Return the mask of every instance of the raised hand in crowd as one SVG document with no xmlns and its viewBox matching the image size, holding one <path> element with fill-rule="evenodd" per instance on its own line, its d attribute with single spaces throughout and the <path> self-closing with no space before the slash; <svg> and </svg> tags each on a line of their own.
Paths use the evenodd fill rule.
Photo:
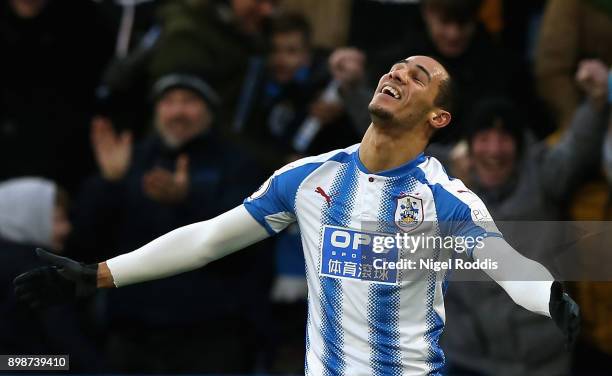
<svg viewBox="0 0 612 376">
<path fill-rule="evenodd" d="M 331 102 L 320 99 L 311 104 L 310 109 L 310 114 L 318 119 L 322 125 L 332 123 L 338 119 L 344 112 L 344 106 L 339 102 Z"/>
<path fill-rule="evenodd" d="M 366 57 L 363 52 L 355 48 L 337 48 L 331 55 L 329 59 L 329 64 L 331 72 L 335 80 L 339 83 L 341 90 L 348 90 L 356 86 L 365 79 L 365 69 Z"/>
<path fill-rule="evenodd" d="M 122 179 L 128 171 L 130 165 L 132 153 L 132 135 L 130 131 L 124 131 L 119 134 L 114 130 L 111 121 L 107 118 L 97 116 L 92 121 L 91 140 L 96 160 L 102 175 L 106 180 L 113 181 L 117 181 Z"/>
<path fill-rule="evenodd" d="M 609 71 L 605 64 L 602 61 L 594 59 L 585 59 L 580 62 L 576 74 L 576 80 L 578 84 L 592 102 L 596 108 L 601 109 L 604 107 L 607 100 L 608 90 L 608 79 Z"/>
<path fill-rule="evenodd" d="M 177 204 L 181 202 L 186 198 L 189 191 L 190 182 L 189 171 L 189 158 L 185 155 L 181 155 L 177 158 L 176 169 L 174 173 L 160 167 L 156 167 L 144 175 L 143 180 L 143 189 L 146 195 L 153 200 L 165 204 Z"/>
</svg>

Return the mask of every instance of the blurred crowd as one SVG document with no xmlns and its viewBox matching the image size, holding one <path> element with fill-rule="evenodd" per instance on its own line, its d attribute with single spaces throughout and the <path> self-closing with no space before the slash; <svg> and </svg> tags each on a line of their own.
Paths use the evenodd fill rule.
<svg viewBox="0 0 612 376">
<path fill-rule="evenodd" d="M 72 371 L 84 373 L 303 373 L 307 293 L 298 227 L 198 270 L 175 277 L 98 294 L 95 298 L 34 312 L 15 302 L 10 281 L 18 274 L 38 265 L 34 250 L 37 246 L 92 264 L 139 247 L 174 228 L 210 218 L 237 206 L 277 168 L 297 159 L 358 143 L 370 123 L 367 107 L 379 79 L 397 61 L 413 55 L 429 55 L 443 63 L 453 78 L 453 122 L 437 135 L 427 151 L 482 198 L 497 221 L 609 220 L 612 215 L 612 123 L 609 111 L 612 98 L 612 1 L 606 0 L 208 0 L 0 0 L 0 354 L 70 354 Z M 450 375 L 607 375 L 612 369 L 612 282 L 575 282 L 569 286 L 582 308 L 583 329 L 579 345 L 569 352 L 551 320 L 517 307 L 494 282 L 457 282 L 449 286 L 444 344 Z M 546 255 L 526 254 L 529 258 L 546 259 Z"/>
</svg>

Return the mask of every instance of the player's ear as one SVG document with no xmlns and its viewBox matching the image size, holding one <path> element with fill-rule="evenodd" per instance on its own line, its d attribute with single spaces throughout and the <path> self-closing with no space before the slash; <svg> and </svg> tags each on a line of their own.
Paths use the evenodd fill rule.
<svg viewBox="0 0 612 376">
<path fill-rule="evenodd" d="M 438 129 L 446 127 L 450 123 L 451 119 L 451 114 L 447 111 L 441 109 L 437 109 L 433 111 L 429 114 L 428 121 L 433 128 Z"/>
</svg>

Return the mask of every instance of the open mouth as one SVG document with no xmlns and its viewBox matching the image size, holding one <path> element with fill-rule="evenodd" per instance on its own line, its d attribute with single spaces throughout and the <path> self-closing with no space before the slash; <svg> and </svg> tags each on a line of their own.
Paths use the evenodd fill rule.
<svg viewBox="0 0 612 376">
<path fill-rule="evenodd" d="M 395 99 L 400 99 L 401 97 L 399 90 L 396 89 L 388 85 L 382 86 L 381 93 L 392 97 Z"/>
</svg>

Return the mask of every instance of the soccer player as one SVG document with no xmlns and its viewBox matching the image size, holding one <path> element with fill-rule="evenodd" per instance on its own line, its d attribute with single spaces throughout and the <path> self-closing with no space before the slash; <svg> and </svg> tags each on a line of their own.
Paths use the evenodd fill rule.
<svg viewBox="0 0 612 376">
<path fill-rule="evenodd" d="M 439 375 L 444 365 L 444 355 L 438 344 L 445 322 L 443 299 L 446 282 L 445 271 L 423 270 L 417 279 L 407 270 L 373 268 L 370 262 L 377 256 L 366 247 L 377 233 L 413 233 L 483 239 L 481 246 L 466 250 L 475 261 L 497 262 L 498 268 L 490 268 L 484 271 L 502 286 L 516 303 L 531 311 L 551 317 L 573 344 L 578 331 L 579 321 L 578 307 L 542 265 L 525 258 L 507 244 L 493 223 L 481 200 L 458 180 L 449 178 L 438 161 L 422 154 L 435 130 L 448 126 L 451 120 L 449 109 L 451 79 L 445 69 L 435 60 L 424 56 L 414 56 L 398 62 L 381 79 L 369 107 L 372 122 L 360 144 L 294 162 L 278 170 L 242 205 L 213 219 L 179 228 L 134 251 L 95 265 L 86 265 L 38 250 L 39 255 L 51 265 L 19 276 L 15 281 L 17 294 L 35 307 L 52 301 L 91 294 L 98 288 L 121 287 L 192 270 L 281 231 L 296 220 L 301 229 L 309 290 L 305 374 L 310 375 Z M 383 254 L 387 261 L 401 261 L 407 254 L 396 247 Z M 440 260 L 440 249 L 417 250 Z"/>
</svg>

